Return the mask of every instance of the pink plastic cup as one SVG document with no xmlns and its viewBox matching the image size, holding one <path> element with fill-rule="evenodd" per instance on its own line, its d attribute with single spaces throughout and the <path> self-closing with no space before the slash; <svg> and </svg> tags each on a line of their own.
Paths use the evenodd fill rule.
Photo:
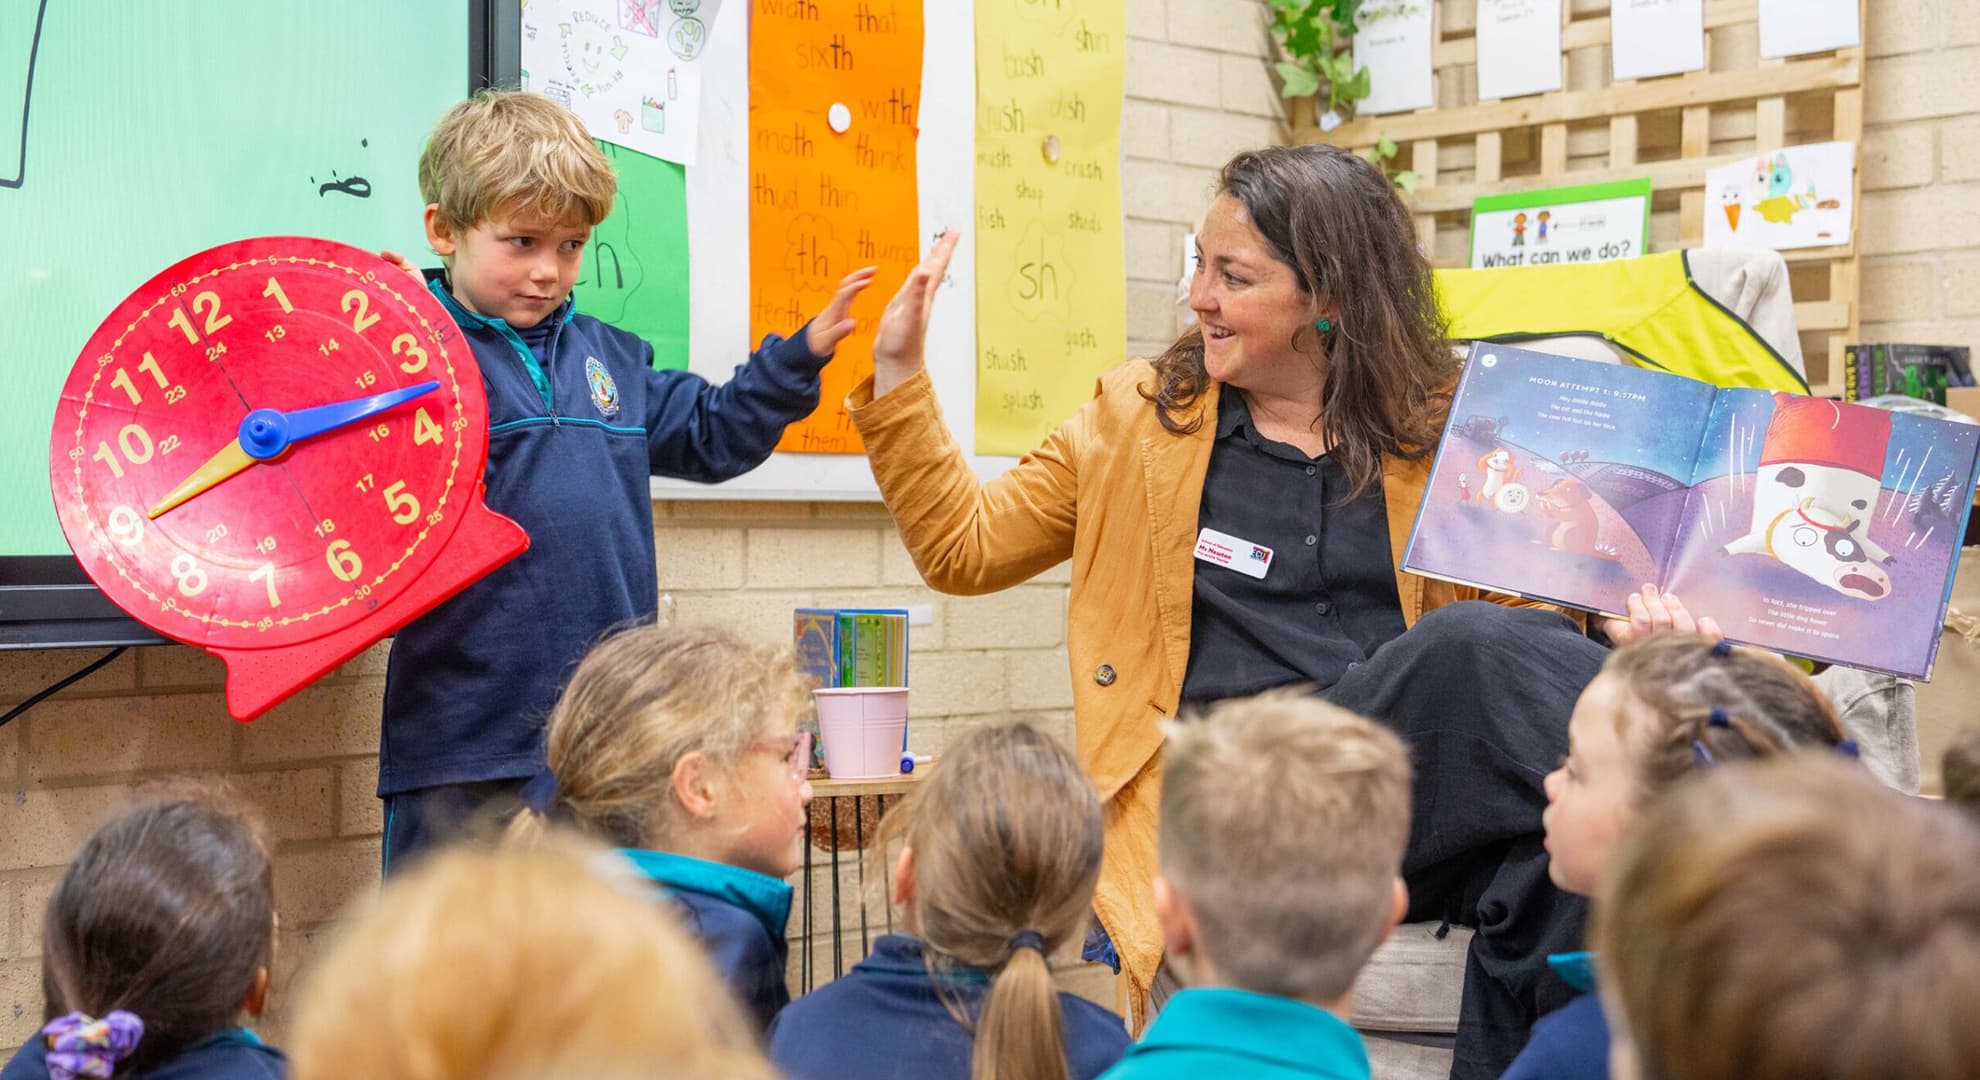
<svg viewBox="0 0 1980 1080">
<path fill-rule="evenodd" d="M 844 687 L 813 690 L 826 770 L 836 779 L 866 779 L 898 776 L 907 720 L 908 689 L 904 687 Z"/>
</svg>

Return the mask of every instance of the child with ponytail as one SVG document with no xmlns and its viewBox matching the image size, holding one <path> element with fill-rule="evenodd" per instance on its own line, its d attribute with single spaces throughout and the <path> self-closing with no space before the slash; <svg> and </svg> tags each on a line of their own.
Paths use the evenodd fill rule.
<svg viewBox="0 0 1980 1080">
<path fill-rule="evenodd" d="M 580 664 L 550 716 L 546 771 L 524 786 L 525 809 L 509 827 L 511 841 L 528 844 L 552 824 L 566 825 L 613 846 L 676 905 L 760 1030 L 788 1001 L 785 928 L 793 897 L 786 878 L 799 868 L 808 818 L 810 735 L 799 730 L 799 716 L 809 701 L 789 648 L 757 646 L 719 627 L 640 626 L 598 644 Z"/>
<path fill-rule="evenodd" d="M 1578 699 L 1569 723 L 1569 753 L 1543 783 L 1550 803 L 1543 817 L 1552 881 L 1568 892 L 1590 896 L 1633 822 L 1679 782 L 1723 763 L 1769 757 L 1811 747 L 1854 754 L 1829 701 L 1805 674 L 1773 654 L 1686 634 L 1661 634 L 1618 647 Z M 1610 1034 L 1593 988 L 1589 953 L 1550 957 L 1557 971 L 1583 994 L 1537 1023 L 1527 1047 L 1504 1075 L 1504 1080 L 1598 1080 L 1608 1075 Z"/>
<path fill-rule="evenodd" d="M 790 1005 L 770 1028 L 771 1061 L 792 1080 L 857 1076 L 881 1080 L 1090 1080 L 1118 1060 L 1130 1042 L 1120 1016 L 1054 986 L 1047 958 L 1080 936 L 1088 919 L 1102 852 L 1102 816 L 1095 790 L 1068 751 L 1032 726 L 1013 724 L 976 727 L 949 744 L 938 767 L 881 821 L 877 851 L 884 856 L 894 839 L 904 842 L 893 866 L 891 898 L 901 912 L 905 933 L 885 935 L 852 971 Z"/>
<path fill-rule="evenodd" d="M 261 1014 L 268 999 L 275 921 L 269 850 L 255 823 L 206 792 L 188 787 L 155 794 L 99 828 L 71 863 L 48 903 L 42 940 L 45 1025 L 0 1070 L 2 1080 L 69 1080 L 80 1077 L 132 1080 L 281 1080 L 287 1069 L 284 1055 L 260 1042 L 242 1021 Z"/>
</svg>

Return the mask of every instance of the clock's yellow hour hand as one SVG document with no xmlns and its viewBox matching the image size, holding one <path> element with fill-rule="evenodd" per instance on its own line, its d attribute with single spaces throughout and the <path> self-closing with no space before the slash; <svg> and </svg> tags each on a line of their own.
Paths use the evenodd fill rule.
<svg viewBox="0 0 1980 1080">
<path fill-rule="evenodd" d="M 178 485 L 146 513 L 149 518 L 155 520 L 167 512 L 257 463 L 258 459 L 250 455 L 236 439 L 225 446 Z"/>
</svg>

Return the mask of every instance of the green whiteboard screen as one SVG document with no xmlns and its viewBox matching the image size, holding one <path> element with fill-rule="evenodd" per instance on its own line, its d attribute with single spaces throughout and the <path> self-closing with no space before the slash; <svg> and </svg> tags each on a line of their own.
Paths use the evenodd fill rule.
<svg viewBox="0 0 1980 1080">
<path fill-rule="evenodd" d="M 0 111 L 0 323 L 12 345 L 2 368 L 13 377 L 0 404 L 0 558 L 68 555 L 48 490 L 48 441 L 57 395 L 76 356 L 104 314 L 151 275 L 188 254 L 228 240 L 268 234 L 311 234 L 426 259 L 415 165 L 426 133 L 441 111 L 469 90 L 471 4 L 456 0 L 340 0 L 336 3 L 272 3 L 267 0 L 182 0 L 168 4 L 83 0 L 0 0 Z"/>
</svg>

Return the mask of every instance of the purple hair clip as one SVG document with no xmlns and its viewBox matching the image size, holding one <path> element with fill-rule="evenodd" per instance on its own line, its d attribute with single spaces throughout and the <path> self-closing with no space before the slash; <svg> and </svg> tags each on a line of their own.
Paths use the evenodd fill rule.
<svg viewBox="0 0 1980 1080">
<path fill-rule="evenodd" d="M 50 1080 L 74 1080 L 78 1078 L 107 1078 L 113 1076 L 117 1064 L 135 1050 L 144 1033 L 144 1023 L 134 1013 L 115 1009 L 100 1020 L 79 1012 L 73 1012 L 49 1022 L 41 1030 L 47 1046 L 46 1065 Z"/>
<path fill-rule="evenodd" d="M 1693 740 L 1691 745 L 1696 766 L 1702 769 L 1710 768 L 1716 765 L 1716 760 L 1702 740 Z"/>
</svg>

